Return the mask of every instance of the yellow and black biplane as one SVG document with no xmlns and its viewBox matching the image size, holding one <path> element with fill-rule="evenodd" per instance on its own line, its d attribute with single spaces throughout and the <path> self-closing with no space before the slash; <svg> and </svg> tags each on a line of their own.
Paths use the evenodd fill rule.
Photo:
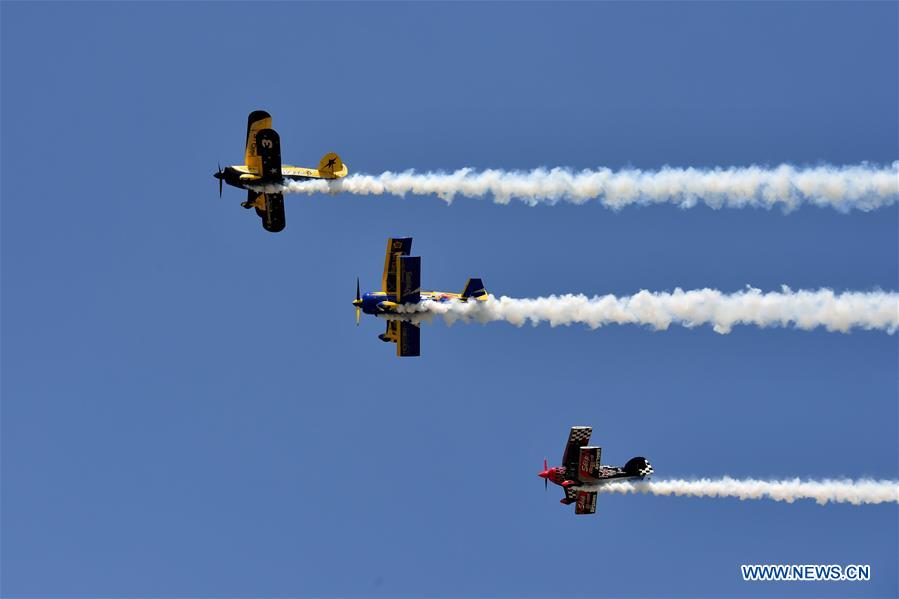
<svg viewBox="0 0 899 599">
<path fill-rule="evenodd" d="M 244 164 L 220 168 L 213 176 L 219 180 L 220 198 L 224 183 L 248 191 L 247 200 L 241 204 L 245 209 L 254 208 L 261 219 L 263 227 L 269 232 L 280 232 L 286 225 L 282 192 L 264 192 L 255 190 L 271 185 L 281 184 L 286 180 L 335 179 L 345 177 L 348 171 L 347 167 L 336 153 L 327 153 L 320 161 L 317 169 L 285 165 L 281 165 L 280 141 L 277 132 L 272 129 L 272 119 L 270 114 L 260 109 L 249 114 L 247 128 Z"/>
<path fill-rule="evenodd" d="M 486 301 L 489 296 L 480 278 L 469 278 L 462 293 L 421 290 L 421 257 L 411 255 L 412 237 L 388 239 L 380 291 L 362 293 L 357 279 L 356 294 L 353 304 L 356 309 L 356 322 L 358 326 L 361 313 L 371 314 L 388 320 L 386 331 L 378 336 L 381 341 L 396 343 L 396 355 L 401 357 L 420 356 L 420 329 L 413 306 L 422 302 L 477 301 Z"/>
</svg>

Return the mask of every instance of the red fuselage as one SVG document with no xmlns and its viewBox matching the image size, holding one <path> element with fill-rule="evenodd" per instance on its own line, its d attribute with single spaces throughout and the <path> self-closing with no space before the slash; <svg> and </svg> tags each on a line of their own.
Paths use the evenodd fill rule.
<svg viewBox="0 0 899 599">
<path fill-rule="evenodd" d="M 566 476 L 566 467 L 554 467 L 552 468 L 548 468 L 539 473 L 538 476 L 556 484 L 562 486 L 569 486 L 577 482 L 570 477 Z"/>
</svg>

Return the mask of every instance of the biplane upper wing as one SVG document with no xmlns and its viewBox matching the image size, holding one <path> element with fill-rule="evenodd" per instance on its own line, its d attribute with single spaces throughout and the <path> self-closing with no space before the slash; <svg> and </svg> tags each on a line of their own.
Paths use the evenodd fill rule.
<svg viewBox="0 0 899 599">
<path fill-rule="evenodd" d="M 272 119 L 270 114 L 261 110 L 251 112 L 248 119 L 245 149 L 245 158 L 244 163 L 252 173 L 261 173 L 262 167 L 256 145 L 257 139 L 257 134 L 260 130 L 272 128 Z"/>
<path fill-rule="evenodd" d="M 575 514 L 592 514 L 596 512 L 597 492 L 593 491 L 577 490 Z"/>
<path fill-rule="evenodd" d="M 571 427 L 567 443 L 563 455 L 562 463 L 567 469 L 578 462 L 580 448 L 589 444 L 589 440 L 592 433 L 592 427 L 588 426 L 576 426 Z"/>
<path fill-rule="evenodd" d="M 599 479 L 601 470 L 601 447 L 582 446 L 579 450 L 577 478 L 582 481 Z"/>
<path fill-rule="evenodd" d="M 271 181 L 280 182 L 282 179 L 280 141 L 277 132 L 272 129 L 262 129 L 256 133 L 256 148 L 261 166 L 261 170 L 258 173 L 262 182 Z"/>
<path fill-rule="evenodd" d="M 397 266 L 396 256 L 409 256 L 411 251 L 412 239 L 410 236 L 405 238 L 392 238 L 388 239 L 387 246 L 384 269 L 382 277 L 382 291 L 392 295 L 396 295 L 397 274 L 396 270 Z"/>
<path fill-rule="evenodd" d="M 421 257 L 417 256 L 405 256 L 397 255 L 396 258 L 397 263 L 396 268 L 396 293 L 397 303 L 403 304 L 410 303 L 418 303 L 420 300 L 421 282 Z"/>
</svg>

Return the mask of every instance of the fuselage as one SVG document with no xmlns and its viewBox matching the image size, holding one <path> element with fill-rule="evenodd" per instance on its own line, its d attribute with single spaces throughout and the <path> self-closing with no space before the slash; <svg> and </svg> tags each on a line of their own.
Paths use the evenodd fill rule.
<svg viewBox="0 0 899 599">
<path fill-rule="evenodd" d="M 587 480 L 580 480 L 574 475 L 569 473 L 564 466 L 560 466 L 547 469 L 538 475 L 555 484 L 566 488 L 571 487 L 580 489 L 600 486 L 610 483 L 636 479 L 642 480 L 645 476 L 626 472 L 624 468 L 611 466 L 601 466 L 599 478 Z"/>
<path fill-rule="evenodd" d="M 227 166 L 219 173 L 214 174 L 215 178 L 219 178 L 225 183 L 236 188 L 247 189 L 249 185 L 258 185 L 262 178 L 257 174 L 251 171 L 247 166 L 241 165 L 235 165 L 233 166 Z M 299 181 L 320 178 L 317 170 L 294 166 L 281 166 L 282 180 L 294 180 Z M 266 181 L 266 183 L 279 183 L 279 181 Z"/>
<path fill-rule="evenodd" d="M 395 295 L 380 291 L 376 292 L 367 292 L 361 295 L 361 309 L 364 313 L 377 316 L 381 315 L 396 314 L 401 314 L 397 309 L 399 305 Z M 424 301 L 443 302 L 454 300 L 462 300 L 461 294 L 448 292 L 432 291 L 420 291 L 420 303 Z"/>
</svg>

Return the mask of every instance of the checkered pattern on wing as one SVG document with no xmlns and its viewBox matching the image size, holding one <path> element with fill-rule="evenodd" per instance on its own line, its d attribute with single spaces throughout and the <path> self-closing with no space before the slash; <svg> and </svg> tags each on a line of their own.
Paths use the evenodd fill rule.
<svg viewBox="0 0 899 599">
<path fill-rule="evenodd" d="M 592 427 L 586 426 L 576 426 L 571 428 L 569 442 L 576 445 L 578 447 L 584 446 L 588 444 L 592 433 Z"/>
</svg>

